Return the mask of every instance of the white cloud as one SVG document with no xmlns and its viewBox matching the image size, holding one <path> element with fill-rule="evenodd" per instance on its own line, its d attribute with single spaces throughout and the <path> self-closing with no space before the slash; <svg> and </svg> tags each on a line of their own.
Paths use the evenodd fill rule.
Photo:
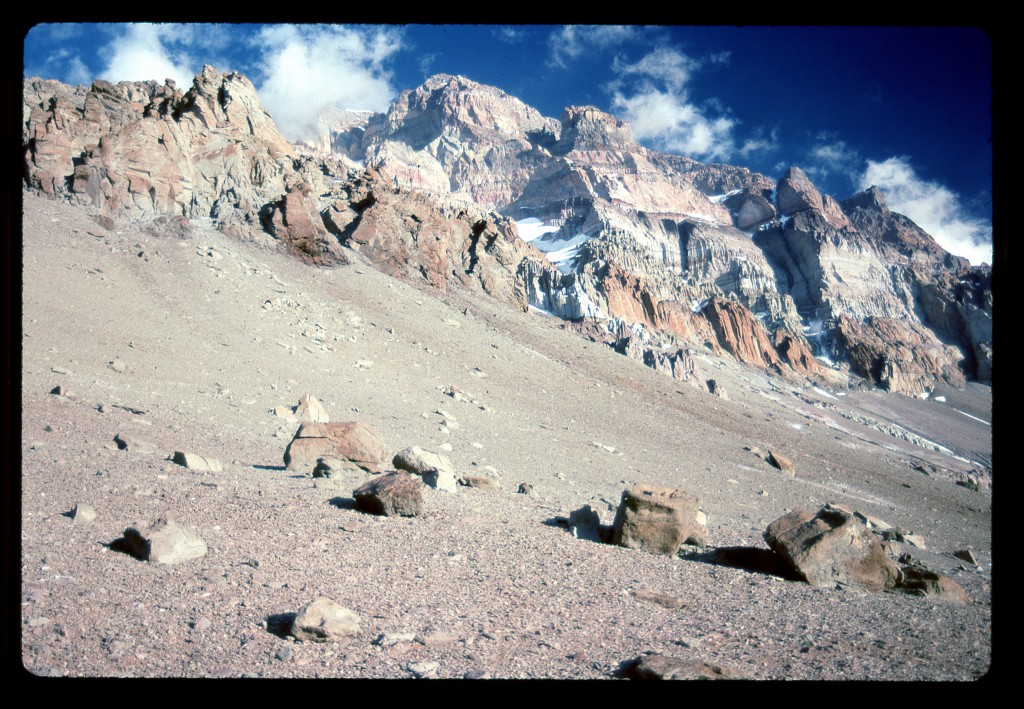
<svg viewBox="0 0 1024 709">
<path fill-rule="evenodd" d="M 76 85 L 90 85 L 93 79 L 93 75 L 82 60 L 79 54 L 68 49 L 60 49 L 47 56 L 41 65 L 26 67 L 26 76 L 53 77 L 65 83 Z"/>
<path fill-rule="evenodd" d="M 848 179 L 852 185 L 856 185 L 864 164 L 864 160 L 856 149 L 852 148 L 844 141 L 837 138 L 833 133 L 820 133 L 817 137 L 818 142 L 809 150 L 807 159 L 802 166 L 804 170 L 812 180 L 824 180 L 834 173 L 839 173 L 844 179 Z"/>
<path fill-rule="evenodd" d="M 754 136 L 746 139 L 737 151 L 745 158 L 749 158 L 751 154 L 760 153 L 764 153 L 778 150 L 780 146 L 777 129 L 773 129 L 766 138 L 763 134 L 763 130 L 760 129 L 755 132 Z"/>
<path fill-rule="evenodd" d="M 963 208 L 957 195 L 941 184 L 919 178 L 905 157 L 893 157 L 881 162 L 869 161 L 860 179 L 860 190 L 875 185 L 882 190 L 891 209 L 910 218 L 933 237 L 946 251 L 966 258 L 973 264 L 992 263 L 992 227 L 989 221 L 968 215 Z"/>
<path fill-rule="evenodd" d="M 506 26 L 492 31 L 492 35 L 501 41 L 511 44 L 516 44 L 524 40 L 526 36 L 524 31 L 511 26 Z"/>
<path fill-rule="evenodd" d="M 633 64 L 617 58 L 612 68 L 620 75 L 608 88 L 612 93 L 612 110 L 631 123 L 637 139 L 657 149 L 681 153 L 705 159 L 728 159 L 735 150 L 732 134 L 736 121 L 724 115 L 713 116 L 689 99 L 687 85 L 693 72 L 704 63 L 670 48 L 657 48 Z M 626 84 L 635 77 L 640 77 L 634 84 Z"/>
<path fill-rule="evenodd" d="M 636 38 L 640 30 L 638 27 L 617 25 L 583 26 L 567 25 L 557 32 L 552 33 L 549 39 L 549 65 L 563 68 L 567 66 L 568 61 L 577 59 L 592 49 L 606 49 Z"/>
<path fill-rule="evenodd" d="M 338 26 L 307 26 L 280 25 L 264 27 L 253 42 L 265 52 L 259 66 L 266 78 L 258 88 L 263 103 L 284 135 L 293 141 L 311 137 L 316 128 L 317 116 L 331 106 L 355 109 L 385 110 L 395 94 L 385 62 L 401 49 L 401 30 L 394 28 L 350 28 Z"/>
<path fill-rule="evenodd" d="M 100 78 L 113 82 L 155 80 L 161 82 L 170 77 L 180 86 L 189 88 L 198 69 L 194 59 L 183 51 L 177 50 L 173 58 L 167 45 L 175 43 L 176 37 L 182 35 L 171 25 L 139 23 L 124 25 L 124 31 L 116 36 L 101 52 L 107 59 L 107 67 L 100 73 Z"/>
</svg>

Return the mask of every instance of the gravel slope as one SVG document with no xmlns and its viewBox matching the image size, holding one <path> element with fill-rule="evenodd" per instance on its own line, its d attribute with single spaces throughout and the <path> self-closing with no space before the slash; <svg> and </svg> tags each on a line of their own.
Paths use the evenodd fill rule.
<svg viewBox="0 0 1024 709">
<path fill-rule="evenodd" d="M 924 461 L 956 474 L 991 452 L 991 443 L 952 404 L 899 398 L 889 408 L 904 427 L 961 453 L 962 460 L 909 443 L 860 422 L 884 420 L 887 397 L 815 392 L 700 354 L 701 368 L 727 387 L 730 401 L 714 398 L 562 330 L 558 321 L 459 293 L 442 296 L 390 279 L 362 262 L 334 270 L 312 270 L 259 244 L 238 243 L 199 225 L 186 240 L 125 227 L 109 232 L 80 210 L 26 194 L 24 220 L 21 554 L 22 663 L 36 675 L 122 677 L 414 677 L 413 663 L 436 662 L 436 677 L 605 679 L 646 651 L 718 663 L 754 679 L 972 680 L 987 672 L 991 656 L 991 496 L 913 469 Z M 587 503 L 599 507 L 609 523 L 622 491 L 635 482 L 677 486 L 702 498 L 712 545 L 765 547 L 763 529 L 786 510 L 839 502 L 925 536 L 928 549 L 911 552 L 964 587 L 973 602 L 963 607 L 910 596 L 823 589 L 692 558 L 670 558 L 574 539 L 555 519 Z M 296 427 L 270 413 L 309 392 L 322 400 L 333 421 L 359 420 L 377 427 L 392 453 L 414 444 L 436 452 L 446 443 L 458 473 L 499 475 L 502 490 L 427 491 L 427 514 L 416 518 L 377 518 L 353 510 L 351 492 L 369 476 L 347 473 L 332 489 L 283 468 L 282 454 Z M 128 526 L 167 515 L 200 533 L 210 548 L 204 557 L 173 566 L 151 565 L 109 548 Z M 330 597 L 361 616 L 361 634 L 340 644 L 296 643 L 280 632 L 290 615 L 319 596 Z M 220 459 L 222 472 L 190 471 L 165 459 L 177 449 Z M 796 477 L 781 474 L 743 446 L 780 449 L 795 462 Z M 115 449 L 118 432 L 153 443 L 156 455 Z M 986 409 L 987 387 L 962 392 L 975 416 Z M 99 513 L 92 524 L 77 524 L 66 514 L 79 502 Z M 385 647 L 373 644 L 381 633 L 415 633 L 417 639 Z M 673 596 L 683 607 L 667 608 L 645 599 L 644 590 Z M 980 567 L 953 559 L 951 551 L 973 548 Z M 458 402 L 441 391 L 452 384 L 472 399 Z M 535 497 L 515 493 L 522 481 L 534 485 Z M 74 396 L 50 395 L 59 384 Z"/>
</svg>

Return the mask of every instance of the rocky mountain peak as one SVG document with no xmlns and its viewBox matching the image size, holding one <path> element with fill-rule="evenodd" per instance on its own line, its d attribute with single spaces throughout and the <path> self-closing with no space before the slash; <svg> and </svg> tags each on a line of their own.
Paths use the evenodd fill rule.
<svg viewBox="0 0 1024 709">
<path fill-rule="evenodd" d="M 873 185 L 867 189 L 854 195 L 847 199 L 842 201 L 841 205 L 848 214 L 855 209 L 864 209 L 884 214 L 888 213 L 889 210 L 882 192 L 877 186 Z"/>
<path fill-rule="evenodd" d="M 636 151 L 640 149 L 634 138 L 630 124 L 592 106 L 570 106 L 565 109 L 561 118 L 561 138 L 553 150 L 560 155 L 573 150 L 594 150 L 606 149 Z"/>
<path fill-rule="evenodd" d="M 802 169 L 792 165 L 787 170 L 782 180 L 778 182 L 776 201 L 779 213 L 784 216 L 789 216 L 804 210 L 813 210 L 821 214 L 829 225 L 836 229 L 849 227 L 850 223 L 839 204 L 829 195 L 822 195 Z"/>
</svg>

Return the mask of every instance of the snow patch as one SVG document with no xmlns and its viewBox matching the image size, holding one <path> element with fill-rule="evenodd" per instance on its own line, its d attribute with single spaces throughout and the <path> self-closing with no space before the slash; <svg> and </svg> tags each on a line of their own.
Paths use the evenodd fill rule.
<svg viewBox="0 0 1024 709">
<path fill-rule="evenodd" d="M 691 311 L 696 314 L 698 314 L 706 307 L 709 302 L 709 299 L 703 299 L 701 300 L 694 300 L 691 305 Z"/>
<path fill-rule="evenodd" d="M 515 221 L 521 239 L 527 242 L 531 242 L 538 238 L 546 234 L 559 231 L 560 227 L 546 224 L 541 220 L 534 217 Z"/>
<path fill-rule="evenodd" d="M 955 411 L 967 417 L 980 422 L 986 425 L 991 426 L 990 422 L 984 420 L 969 414 L 953 407 L 950 407 Z"/>
<path fill-rule="evenodd" d="M 710 201 L 716 204 L 721 204 L 729 198 L 733 196 L 742 192 L 742 189 L 737 189 L 721 195 L 709 195 L 708 198 Z"/>
<path fill-rule="evenodd" d="M 946 401 L 946 397 L 940 395 L 934 398 L 934 401 L 939 402 L 944 402 Z"/>
<path fill-rule="evenodd" d="M 836 397 L 822 389 L 818 387 L 813 387 L 813 390 L 819 394 L 828 398 L 836 398 Z"/>
</svg>

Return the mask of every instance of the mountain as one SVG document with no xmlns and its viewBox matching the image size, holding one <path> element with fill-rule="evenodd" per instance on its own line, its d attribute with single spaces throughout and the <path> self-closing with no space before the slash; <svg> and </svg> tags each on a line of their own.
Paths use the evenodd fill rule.
<svg viewBox="0 0 1024 709">
<path fill-rule="evenodd" d="M 438 75 L 399 96 L 385 114 L 338 112 L 321 122 L 321 139 L 309 146 L 292 146 L 279 134 L 247 78 L 205 68 L 185 93 L 171 83 L 96 82 L 87 90 L 34 79 L 25 82 L 26 187 L 97 210 L 108 219 L 173 221 L 180 228 L 205 220 L 234 237 L 279 245 L 314 265 L 344 264 L 350 249 L 363 253 L 385 272 L 440 289 L 471 288 L 511 304 L 556 315 L 582 334 L 651 363 L 687 348 L 706 348 L 790 379 L 841 386 L 860 383 L 914 396 L 929 392 L 937 380 L 961 388 L 967 378 L 991 379 L 991 271 L 949 254 L 911 220 L 890 210 L 875 187 L 840 202 L 819 192 L 803 171 L 793 166 L 778 180 L 735 166 L 702 163 L 639 146 L 628 123 L 592 107 L 568 107 L 558 119 L 548 118 L 505 92 L 458 76 Z"/>
</svg>

